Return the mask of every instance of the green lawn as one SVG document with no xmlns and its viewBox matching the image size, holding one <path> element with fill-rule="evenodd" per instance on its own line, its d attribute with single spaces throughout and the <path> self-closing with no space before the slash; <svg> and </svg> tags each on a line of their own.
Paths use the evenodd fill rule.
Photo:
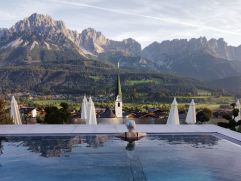
<svg viewBox="0 0 241 181">
<path fill-rule="evenodd" d="M 88 76 L 95 81 L 101 80 L 101 76 Z"/>
<path fill-rule="evenodd" d="M 212 110 L 219 109 L 221 105 L 225 105 L 229 106 L 232 102 L 235 102 L 234 98 L 230 96 L 221 97 L 207 96 L 177 96 L 177 98 L 178 104 L 180 109 L 188 107 L 190 102 L 190 99 L 194 99 L 196 103 L 196 107 L 197 109 L 204 108 L 208 108 Z M 141 110 L 143 110 L 147 108 L 154 108 L 152 107 L 159 108 L 167 107 L 169 108 L 172 102 L 171 100 L 169 103 L 164 102 L 152 103 L 128 103 L 124 102 L 124 108 L 135 108 Z M 41 100 L 33 100 L 33 103 L 36 104 L 40 106 L 55 106 L 59 107 L 61 102 L 66 102 L 71 106 L 79 110 L 81 102 L 74 102 L 70 100 L 43 100 L 39 99 Z M 95 102 L 96 107 L 114 107 L 114 102 Z M 139 95 L 145 97 L 146 95 L 142 94 L 144 95 Z M 136 84 L 136 81 L 131 82 Z M 143 82 L 150 82 L 147 80 Z M 144 81 L 138 81 L 138 83 L 142 82 Z M 180 102 L 181 100 L 178 99 L 185 99 Z"/>
<path fill-rule="evenodd" d="M 80 108 L 80 104 L 74 102 L 69 100 L 34 100 L 33 103 L 38 105 L 41 106 L 45 106 L 43 107 L 48 106 L 53 106 L 60 107 L 60 105 L 62 102 L 66 102 L 67 103 L 71 106 L 76 109 L 79 109 Z"/>
<path fill-rule="evenodd" d="M 220 108 L 220 104 L 212 103 L 196 103 L 196 109 L 208 108 L 212 110 L 214 110 Z M 178 105 L 181 107 L 187 107 L 190 105 L 187 103 L 179 103 Z"/>
<path fill-rule="evenodd" d="M 198 89 L 197 91 L 199 96 L 211 96 L 212 93 L 210 91 L 201 89 Z"/>
<path fill-rule="evenodd" d="M 33 102 L 39 105 L 58 105 L 62 102 L 69 102 L 66 100 L 34 100 Z"/>
<path fill-rule="evenodd" d="M 150 79 L 144 80 L 145 79 L 141 80 L 127 80 L 125 81 L 125 85 L 130 86 L 141 84 L 155 83 L 159 83 L 159 81 L 157 80 L 148 80 Z"/>
<path fill-rule="evenodd" d="M 178 98 L 183 99 L 194 99 L 194 100 L 196 103 L 196 107 L 199 108 L 204 108 L 206 107 L 213 110 L 220 108 L 221 105 L 225 105 L 229 106 L 231 103 L 235 102 L 235 101 L 234 97 L 230 96 L 222 96 L 218 97 L 212 96 L 177 96 L 177 100 L 178 102 Z M 187 104 L 187 105 L 190 103 L 186 102 L 188 103 L 180 103 L 178 104 L 181 105 L 185 106 Z"/>
</svg>

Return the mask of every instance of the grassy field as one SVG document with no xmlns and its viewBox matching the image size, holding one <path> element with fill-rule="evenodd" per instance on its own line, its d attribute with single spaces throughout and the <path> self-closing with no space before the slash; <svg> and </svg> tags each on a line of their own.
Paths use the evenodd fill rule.
<svg viewBox="0 0 241 181">
<path fill-rule="evenodd" d="M 144 80 L 127 80 L 125 81 L 125 85 L 130 86 L 141 84 L 155 83 L 159 83 L 159 81 L 157 80 L 146 80 L 142 79 Z"/>
<path fill-rule="evenodd" d="M 201 89 L 197 89 L 199 90 L 197 91 L 199 96 L 211 96 L 212 94 L 210 91 Z"/>
<path fill-rule="evenodd" d="M 180 109 L 187 109 L 189 105 L 190 100 L 193 99 L 195 100 L 197 109 L 206 108 L 213 110 L 219 109 L 221 105 L 224 106 L 228 106 L 235 101 L 233 97 L 227 97 L 229 96 L 223 97 L 202 96 L 193 96 L 188 97 L 178 96 L 177 97 L 178 104 Z M 171 104 L 171 100 L 170 103 L 159 102 L 157 103 L 142 103 L 144 104 L 138 103 L 128 103 L 124 102 L 124 109 L 126 110 L 131 109 L 135 109 L 143 111 L 149 108 L 169 109 Z M 80 109 L 81 102 L 76 102 L 69 100 L 65 100 L 61 99 L 57 100 L 53 100 L 49 99 L 50 100 L 41 100 L 35 99 L 37 100 L 32 100 L 35 105 L 44 107 L 47 106 L 55 106 L 60 107 L 60 102 L 65 102 L 75 109 Z M 114 107 L 114 102 L 95 102 L 96 107 Z M 182 102 L 179 101 L 182 100 Z"/>
<path fill-rule="evenodd" d="M 207 103 L 196 103 L 196 109 L 208 108 L 212 110 L 216 110 L 216 109 L 220 108 L 220 104 L 211 103 L 213 104 Z M 177 104 L 181 107 L 186 107 L 186 109 L 189 105 L 190 104 L 182 103 Z"/>
<path fill-rule="evenodd" d="M 61 100 L 52 100 L 48 99 L 50 100 L 35 100 L 32 102 L 38 106 L 42 106 L 44 107 L 49 106 L 53 106 L 60 107 L 60 105 L 62 102 L 66 102 L 67 103 L 75 109 L 80 109 L 80 104 L 73 102 L 74 101 L 59 99 Z"/>
<path fill-rule="evenodd" d="M 65 102 L 69 103 L 71 101 L 63 100 L 59 99 L 61 100 L 52 100 L 48 99 L 50 100 L 36 100 L 32 101 L 36 104 L 41 105 L 47 106 L 45 105 L 59 105 L 61 102 Z"/>
<path fill-rule="evenodd" d="M 218 97 L 212 96 L 206 96 L 202 95 L 204 96 L 177 96 L 177 102 L 179 98 L 180 99 L 185 100 L 185 99 L 189 100 L 194 99 L 194 100 L 196 103 L 196 107 L 199 108 L 205 108 L 205 107 L 210 109 L 213 110 L 220 108 L 220 106 L 228 106 L 232 103 L 236 102 L 234 97 L 230 96 L 222 96 Z M 188 103 L 179 103 L 180 106 L 184 106 L 190 104 Z"/>
<path fill-rule="evenodd" d="M 101 76 L 89 76 L 90 78 L 96 81 L 101 80 Z"/>
</svg>

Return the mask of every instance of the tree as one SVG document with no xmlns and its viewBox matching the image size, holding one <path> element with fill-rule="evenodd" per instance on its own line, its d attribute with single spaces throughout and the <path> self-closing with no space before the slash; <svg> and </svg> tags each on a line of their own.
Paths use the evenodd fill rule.
<svg viewBox="0 0 241 181">
<path fill-rule="evenodd" d="M 61 102 L 60 105 L 62 108 L 62 110 L 67 111 L 69 107 L 68 103 L 65 102 Z"/>
<path fill-rule="evenodd" d="M 10 114 L 8 110 L 6 108 L 6 103 L 4 99 L 0 98 L 0 124 L 12 124 L 13 122 L 11 118 L 10 119 Z"/>
<path fill-rule="evenodd" d="M 236 103 L 231 103 L 230 106 L 234 109 L 236 105 Z"/>
<path fill-rule="evenodd" d="M 69 110 L 68 109 L 69 107 L 67 103 L 62 103 L 60 104 L 61 108 L 59 109 L 55 106 L 46 107 L 45 109 L 46 115 L 45 114 L 45 119 L 44 119 L 47 124 L 62 124 L 67 123 L 70 117 L 70 115 L 71 115 Z"/>
<path fill-rule="evenodd" d="M 64 121 L 64 123 L 67 123 L 68 122 L 71 115 L 70 112 L 70 107 L 67 103 L 63 102 L 60 104 L 61 108 L 59 110 Z"/>
<path fill-rule="evenodd" d="M 201 123 L 208 122 L 210 120 L 212 113 L 212 111 L 210 109 L 206 108 L 204 108 L 204 109 L 198 112 L 196 116 L 197 122 L 203 124 Z"/>
<path fill-rule="evenodd" d="M 236 131 L 236 127 L 241 125 L 241 120 L 237 121 L 236 122 L 236 117 L 238 117 L 239 113 L 239 109 L 236 109 L 235 107 L 235 103 L 231 104 L 231 105 L 233 109 L 230 113 L 227 113 L 223 115 L 223 118 L 229 121 L 227 122 L 229 123 L 223 122 L 218 122 L 218 126 L 225 127 L 223 128 L 228 128 L 232 130 Z"/>
</svg>

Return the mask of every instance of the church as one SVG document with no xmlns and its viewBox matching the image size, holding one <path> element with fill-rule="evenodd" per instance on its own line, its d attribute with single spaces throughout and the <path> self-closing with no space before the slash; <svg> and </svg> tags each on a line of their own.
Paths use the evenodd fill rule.
<svg viewBox="0 0 241 181">
<path fill-rule="evenodd" d="M 116 87 L 115 98 L 115 106 L 114 110 L 109 109 L 111 108 L 106 108 L 106 110 L 104 112 L 100 114 L 98 120 L 103 123 L 120 123 L 118 122 L 123 121 L 123 110 L 122 93 L 121 84 L 120 75 L 120 71 L 119 64 L 118 62 L 117 71 Z"/>
<path fill-rule="evenodd" d="M 115 98 L 116 98 L 115 103 L 115 114 L 117 118 L 121 118 L 123 117 L 122 106 L 123 108 L 122 95 L 121 84 L 120 77 L 120 73 L 119 64 L 118 62 L 117 78 L 117 84 Z"/>
</svg>

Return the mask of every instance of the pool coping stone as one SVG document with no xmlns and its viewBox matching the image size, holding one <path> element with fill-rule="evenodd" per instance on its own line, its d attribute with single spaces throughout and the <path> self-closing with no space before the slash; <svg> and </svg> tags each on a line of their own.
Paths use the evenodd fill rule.
<svg viewBox="0 0 241 181">
<path fill-rule="evenodd" d="M 86 125 L 79 124 L 57 125 L 47 125 L 34 124 L 30 125 L 0 125 L 0 136 L 23 135 L 54 135 L 77 134 L 116 134 L 121 133 L 126 131 L 126 128 L 124 124 L 118 124 L 120 125 L 112 124 Z M 191 133 L 217 133 L 238 141 L 241 142 L 241 133 L 240 133 L 227 129 L 214 125 L 209 124 L 199 125 L 168 125 L 146 124 L 137 124 L 137 131 L 149 133 L 167 134 L 184 133 L 186 134 Z"/>
</svg>

